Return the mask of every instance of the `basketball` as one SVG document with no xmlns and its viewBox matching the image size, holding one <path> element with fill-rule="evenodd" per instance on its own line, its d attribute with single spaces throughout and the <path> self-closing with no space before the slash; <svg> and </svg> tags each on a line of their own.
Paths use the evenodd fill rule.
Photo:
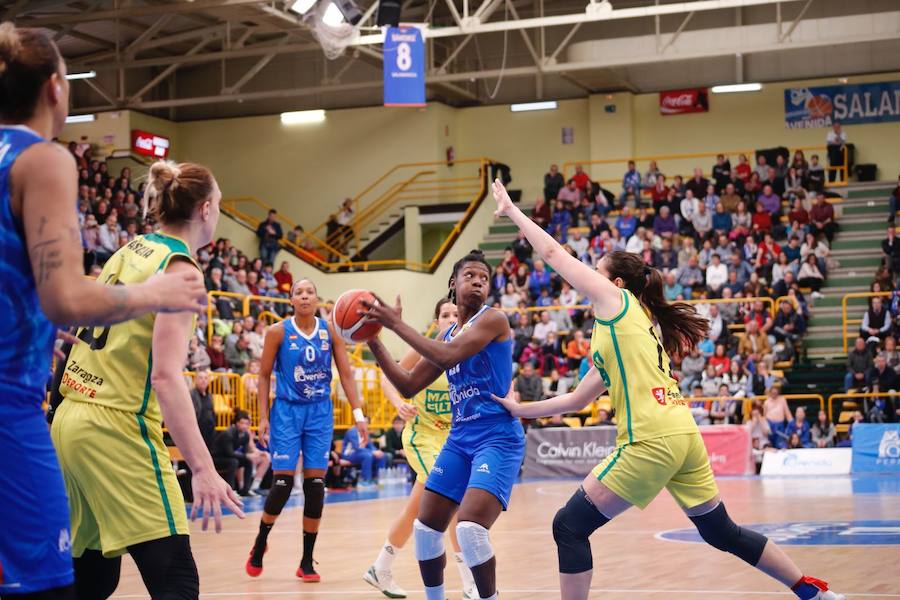
<svg viewBox="0 0 900 600">
<path fill-rule="evenodd" d="M 364 342 L 378 335 L 382 328 L 380 324 L 375 322 L 365 323 L 364 316 L 357 312 L 367 310 L 362 301 L 376 302 L 374 295 L 367 290 L 353 289 L 345 292 L 337 299 L 332 312 L 332 319 L 336 332 L 346 341 L 352 343 Z"/>
</svg>

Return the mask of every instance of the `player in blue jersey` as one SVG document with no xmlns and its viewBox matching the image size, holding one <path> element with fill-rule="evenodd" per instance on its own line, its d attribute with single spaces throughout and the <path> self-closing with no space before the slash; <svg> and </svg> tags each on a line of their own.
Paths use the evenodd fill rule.
<svg viewBox="0 0 900 600">
<path fill-rule="evenodd" d="M 137 286 L 107 286 L 84 278 L 82 247 L 76 212 L 78 174 L 73 157 L 63 147 L 51 142 L 61 131 L 68 113 L 69 91 L 64 61 L 49 35 L 41 29 L 18 29 L 10 23 L 0 23 L 0 312 L 6 317 L 0 321 L 0 421 L 14 426 L 0 428 L 0 452 L 5 462 L 0 471 L 0 489 L 5 490 L 0 510 L 0 597 L 25 600 L 74 598 L 69 512 L 64 485 L 42 408 L 57 325 L 107 325 L 131 319 L 149 312 L 200 311 L 207 294 L 199 271 L 157 275 Z"/>
<path fill-rule="evenodd" d="M 444 568 L 446 563 L 443 536 L 454 514 L 458 513 L 457 536 L 465 562 L 472 572 L 480 597 L 486 599 L 496 599 L 496 562 L 487 532 L 509 503 L 511 491 L 524 455 L 524 434 L 520 422 L 501 405 L 493 401 L 492 394 L 504 396 L 512 380 L 512 338 L 507 316 L 485 305 L 490 289 L 491 268 L 480 251 L 474 250 L 454 264 L 449 284 L 449 297 L 458 307 L 459 320 L 433 340 L 419 334 L 401 320 L 400 298 L 393 309 L 381 301 L 374 305 L 367 304 L 368 318 L 393 331 L 424 358 L 408 371 L 395 362 L 378 338 L 369 341 L 369 346 L 388 379 L 405 398 L 414 396 L 446 372 L 453 414 L 450 434 L 428 477 L 414 528 L 415 551 L 425 587 L 426 600 L 444 600 Z"/>
<path fill-rule="evenodd" d="M 325 491 L 324 478 L 326 473 L 334 423 L 331 396 L 332 358 L 336 365 L 341 384 L 351 406 L 362 445 L 367 442 L 368 432 L 343 339 L 335 334 L 331 324 L 316 316 L 318 296 L 314 282 L 305 278 L 294 283 L 290 294 L 295 315 L 270 327 L 265 336 L 258 387 L 259 437 L 268 447 L 272 457 L 273 481 L 265 503 L 258 534 L 245 567 L 247 574 L 255 578 L 262 573 L 268 535 L 290 496 L 299 455 L 303 455 L 303 490 L 304 496 L 302 557 L 296 575 L 305 582 L 318 582 L 320 578 L 313 565 L 313 552 L 321 518 Z M 269 414 L 271 376 L 274 371 L 276 379 L 275 399 Z"/>
</svg>

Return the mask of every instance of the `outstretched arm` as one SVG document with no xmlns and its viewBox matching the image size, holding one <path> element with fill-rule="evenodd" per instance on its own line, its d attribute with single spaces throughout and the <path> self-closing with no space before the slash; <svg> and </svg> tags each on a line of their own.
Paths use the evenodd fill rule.
<svg viewBox="0 0 900 600">
<path fill-rule="evenodd" d="M 505 398 L 493 396 L 495 400 L 501 403 L 513 416 L 532 419 L 577 411 L 583 408 L 593 401 L 607 389 L 596 367 L 592 367 L 585 376 L 574 391 L 550 399 L 523 405 L 516 401 L 516 395 L 511 386 L 510 391 Z"/>
<path fill-rule="evenodd" d="M 559 275 L 590 300 L 600 314 L 612 313 L 621 307 L 621 292 L 614 284 L 581 261 L 567 253 L 558 242 L 525 215 L 511 200 L 503 184 L 497 178 L 492 188 L 497 207 L 496 216 L 508 216 L 525 235 L 535 250 Z"/>
</svg>

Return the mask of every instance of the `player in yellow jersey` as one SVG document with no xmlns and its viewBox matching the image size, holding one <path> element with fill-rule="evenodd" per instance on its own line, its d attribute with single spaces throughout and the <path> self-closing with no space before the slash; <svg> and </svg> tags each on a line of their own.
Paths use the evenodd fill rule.
<svg viewBox="0 0 900 600">
<path fill-rule="evenodd" d="M 414 522 L 417 516 L 422 495 L 425 489 L 425 483 L 450 431 L 452 420 L 449 386 L 446 376 L 443 372 L 437 379 L 414 397 L 411 403 L 405 401 L 385 377 L 381 380 L 384 393 L 406 423 L 402 433 L 402 440 L 408 464 L 416 474 L 416 479 L 407 503 L 392 524 L 387 538 L 376 560 L 363 576 L 364 580 L 390 598 L 405 598 L 407 593 L 393 581 L 391 567 L 396 556 L 412 535 Z M 464 562 L 455 533 L 455 516 L 450 531 L 450 537 L 463 585 L 463 599 L 467 600 L 479 598 L 471 572 Z M 442 298 L 435 307 L 435 319 L 437 331 L 441 333 L 457 322 L 458 312 L 455 304 L 447 298 Z M 410 370 L 423 358 L 414 350 L 410 349 L 399 362 L 402 368 Z"/>
<path fill-rule="evenodd" d="M 643 263 L 639 255 L 616 251 L 603 256 L 595 270 L 571 255 L 513 204 L 499 179 L 492 185 L 498 216 L 506 215 L 519 227 L 540 257 L 591 302 L 596 317 L 591 342 L 592 368 L 574 392 L 528 406 L 518 406 L 511 394 L 500 400 L 514 415 L 531 418 L 573 411 L 585 406 L 607 389 L 617 415 L 617 449 L 595 468 L 553 520 L 553 536 L 557 544 L 562 600 L 584 600 L 589 596 L 593 565 L 589 534 L 632 506 L 644 509 L 663 488 L 668 489 L 707 543 L 740 558 L 791 588 L 801 600 L 843 600 L 844 596 L 832 593 L 824 582 L 806 576 L 778 546 L 760 534 L 736 525 L 730 518 L 720 498 L 703 441 L 670 370 L 669 354 L 686 354 L 705 337 L 709 325 L 689 304 L 664 300 L 662 274 Z M 654 319 L 662 334 L 657 337 Z"/>
<path fill-rule="evenodd" d="M 59 391 L 65 399 L 55 413 L 51 433 L 62 469 L 70 505 L 76 588 L 80 600 L 106 599 L 117 587 L 122 553 L 131 553 L 152 598 L 198 598 L 199 580 L 190 547 L 184 501 L 162 436 L 162 420 L 193 471 L 193 517 L 202 506 L 204 530 L 211 514 L 220 531 L 222 505 L 242 517 L 240 499 L 218 474 L 199 430 L 183 370 L 196 317 L 188 313 L 150 314 L 108 328 L 81 328 L 65 366 Z M 211 172 L 200 165 L 158 162 L 151 166 L 148 187 L 150 207 L 161 227 L 160 232 L 139 236 L 117 251 L 105 265 L 99 279 L 109 285 L 134 286 L 161 272 L 196 272 L 199 268 L 191 256 L 210 242 L 218 220 L 221 194 Z"/>
</svg>

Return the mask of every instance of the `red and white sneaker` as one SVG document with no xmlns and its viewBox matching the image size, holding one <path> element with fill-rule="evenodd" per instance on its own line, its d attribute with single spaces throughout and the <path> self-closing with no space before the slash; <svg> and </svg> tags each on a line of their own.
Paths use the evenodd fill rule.
<svg viewBox="0 0 900 600">
<path fill-rule="evenodd" d="M 252 548 L 244 569 L 248 575 L 252 577 L 256 577 L 260 576 L 263 570 L 262 557 L 257 561 L 254 560 L 254 552 L 255 548 Z M 267 551 L 267 545 L 263 553 L 264 555 Z"/>
<path fill-rule="evenodd" d="M 312 564 L 306 565 L 301 564 L 296 571 L 296 576 L 304 581 L 304 583 L 315 583 L 320 582 L 320 575 L 315 570 Z"/>
<path fill-rule="evenodd" d="M 819 589 L 819 592 L 810 600 L 846 600 L 845 596 L 829 590 L 827 583 L 821 580 L 805 576 L 793 587 L 804 583 L 812 585 Z"/>
</svg>

